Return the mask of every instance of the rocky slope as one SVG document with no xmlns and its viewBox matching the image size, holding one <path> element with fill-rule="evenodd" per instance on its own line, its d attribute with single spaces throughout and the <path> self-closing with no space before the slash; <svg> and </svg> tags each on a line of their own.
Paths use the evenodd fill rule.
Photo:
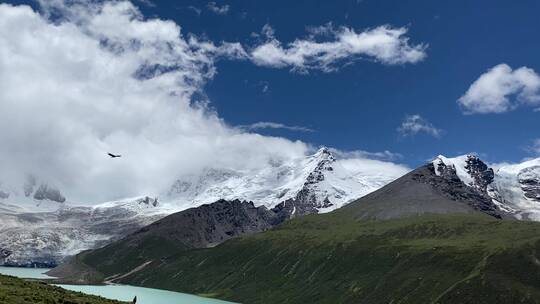
<svg viewBox="0 0 540 304">
<path fill-rule="evenodd" d="M 346 206 L 336 212 L 349 212 L 359 218 L 366 219 L 388 219 L 427 214 L 473 213 L 481 212 L 497 218 L 509 217 L 507 213 L 492 202 L 484 187 L 477 187 L 480 183 L 471 179 L 471 184 L 467 184 L 459 177 L 460 173 L 453 166 L 443 165 L 436 161 L 418 168 L 384 187 L 359 199 L 352 205 Z"/>
<path fill-rule="evenodd" d="M 461 181 L 470 188 L 476 189 L 489 197 L 492 202 L 500 209 L 510 214 L 519 219 L 540 221 L 540 158 L 527 161 L 517 164 L 503 166 L 495 170 L 489 167 L 476 156 L 470 155 L 466 155 L 453 158 L 447 158 L 443 156 L 438 157 L 432 162 L 437 169 L 437 174 L 444 174 L 444 170 L 453 170 Z"/>
</svg>

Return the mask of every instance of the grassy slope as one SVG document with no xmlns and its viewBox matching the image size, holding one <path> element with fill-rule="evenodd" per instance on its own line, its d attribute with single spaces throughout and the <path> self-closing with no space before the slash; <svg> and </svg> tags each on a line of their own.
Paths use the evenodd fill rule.
<svg viewBox="0 0 540 304">
<path fill-rule="evenodd" d="M 69 304 L 119 304 L 124 302 L 109 300 L 99 297 L 87 295 L 80 293 L 68 291 L 61 288 L 38 282 L 31 282 L 12 277 L 0 275 L 0 304 L 54 304 L 58 303 Z"/>
<path fill-rule="evenodd" d="M 144 246 L 139 246 L 139 243 L 134 244 L 122 240 L 99 249 L 83 253 L 78 258 L 86 264 L 91 265 L 94 269 L 108 277 L 128 272 L 148 261 L 158 259 L 164 256 L 172 255 L 178 252 L 185 251 L 187 248 L 181 243 L 176 244 L 167 239 L 152 236 L 150 237 L 145 237 L 141 243 Z M 101 259 L 104 255 L 108 259 Z"/>
<path fill-rule="evenodd" d="M 309 216 L 291 221 L 271 231 L 226 242 L 214 248 L 191 250 L 154 262 L 143 270 L 123 280 L 127 283 L 207 295 L 247 303 L 540 303 L 540 223 L 495 220 L 485 215 L 428 215 L 383 221 L 358 221 L 343 211 L 323 215 Z M 94 255 L 94 261 L 90 265 L 99 261 Z"/>
</svg>

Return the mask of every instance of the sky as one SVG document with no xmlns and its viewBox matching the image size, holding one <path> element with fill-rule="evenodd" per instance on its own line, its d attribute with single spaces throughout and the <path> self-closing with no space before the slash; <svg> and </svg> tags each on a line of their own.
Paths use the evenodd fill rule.
<svg viewBox="0 0 540 304">
<path fill-rule="evenodd" d="M 455 156 L 474 152 L 490 163 L 517 162 L 540 154 L 538 119 L 540 104 L 540 39 L 536 38 L 540 22 L 535 13 L 540 7 L 538 1 L 387 1 L 383 0 L 313 1 L 177 1 L 141 0 L 125 1 L 52 0 L 46 1 L 7 1 L 0 4 L 0 131 L 3 180 L 19 178 L 31 173 L 69 188 L 79 200 L 104 200 L 148 191 L 170 182 L 172 177 L 213 165 L 247 170 L 305 155 L 324 145 L 335 149 L 343 157 L 380 161 L 382 169 L 393 168 L 393 162 L 410 169 L 437 155 Z M 128 158 L 111 166 L 103 151 L 125 154 Z"/>
<path fill-rule="evenodd" d="M 471 112 L 457 102 L 481 75 L 499 64 L 506 64 L 513 70 L 526 67 L 536 72 L 540 70 L 539 52 L 540 40 L 536 38 L 540 22 L 535 13 L 540 7 L 539 1 L 394 1 L 352 0 L 348 1 L 266 1 L 247 1 L 219 2 L 220 7 L 228 6 L 228 13 L 217 14 L 207 9 L 206 2 L 185 2 L 178 4 L 156 1 L 155 6 L 142 8 L 148 14 L 176 20 L 186 31 L 205 36 L 214 41 L 238 41 L 250 45 L 252 33 L 260 33 L 265 25 L 271 26 L 277 39 L 285 45 L 309 35 L 307 29 L 332 23 L 337 28 L 343 26 L 360 32 L 383 25 L 406 28 L 409 44 L 426 44 L 425 58 L 415 63 L 392 65 L 373 62 L 372 58 L 361 58 L 338 65 L 337 70 L 329 73 L 313 70 L 306 73 L 292 72 L 290 67 L 268 69 L 245 62 L 218 62 L 218 74 L 206 87 L 206 92 L 220 115 L 230 124 L 241 125 L 267 121 L 308 128 L 314 132 L 268 129 L 259 131 L 265 134 L 278 135 L 346 150 L 391 151 L 403 155 L 403 161 L 411 166 L 416 166 L 435 155 L 442 154 L 451 156 L 472 152 L 478 153 L 491 162 L 514 161 L 536 156 L 535 139 L 539 137 L 539 112 L 535 112 L 535 103 L 514 107 L 505 111 Z M 409 116 L 421 116 L 433 129 L 422 128 L 406 137 L 398 129 Z M 519 98 L 519 89 L 515 92 L 506 94 L 512 104 Z M 533 96 L 538 96 L 538 84 L 532 90 Z M 189 7 L 200 8 L 200 14 L 193 11 Z M 489 89 L 498 90 L 494 84 Z"/>
</svg>

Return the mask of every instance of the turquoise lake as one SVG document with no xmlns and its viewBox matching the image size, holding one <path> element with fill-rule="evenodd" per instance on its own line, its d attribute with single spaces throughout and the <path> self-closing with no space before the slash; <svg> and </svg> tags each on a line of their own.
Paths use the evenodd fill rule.
<svg viewBox="0 0 540 304">
<path fill-rule="evenodd" d="M 137 295 L 137 304 L 226 304 L 231 302 L 210 299 L 182 293 L 168 291 L 156 289 L 146 288 L 124 285 L 106 285 L 102 286 L 92 285 L 57 285 L 63 288 L 74 291 L 84 292 L 83 293 L 101 296 L 105 298 L 113 299 L 123 301 L 131 301 Z M 50 269 L 30 268 L 6 267 L 0 266 L 0 274 L 13 276 L 21 278 L 36 278 L 40 279 L 47 278 L 51 278 L 44 273 Z"/>
</svg>

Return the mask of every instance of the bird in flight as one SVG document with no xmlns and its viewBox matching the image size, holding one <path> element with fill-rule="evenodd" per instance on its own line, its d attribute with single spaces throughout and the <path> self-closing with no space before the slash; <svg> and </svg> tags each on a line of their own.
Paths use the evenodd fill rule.
<svg viewBox="0 0 540 304">
<path fill-rule="evenodd" d="M 108 155 L 112 158 L 117 158 L 122 156 L 118 154 L 119 155 L 111 154 L 113 153 L 108 153 Z"/>
</svg>

